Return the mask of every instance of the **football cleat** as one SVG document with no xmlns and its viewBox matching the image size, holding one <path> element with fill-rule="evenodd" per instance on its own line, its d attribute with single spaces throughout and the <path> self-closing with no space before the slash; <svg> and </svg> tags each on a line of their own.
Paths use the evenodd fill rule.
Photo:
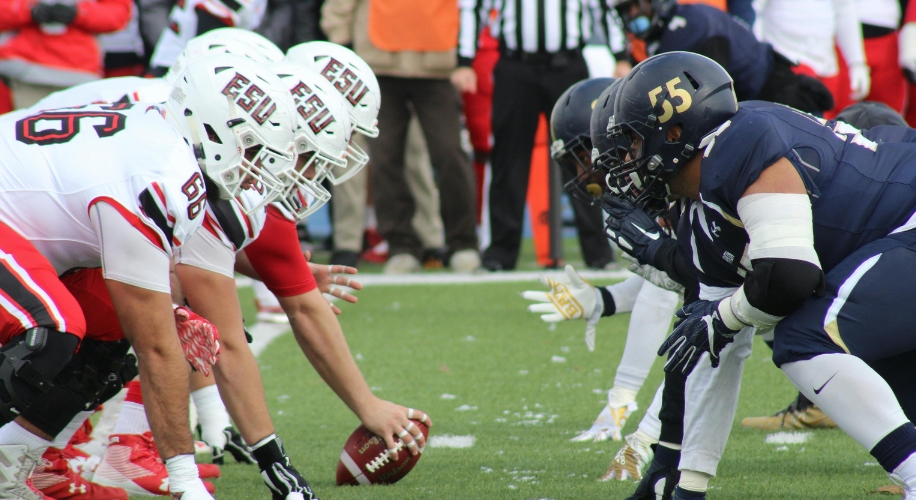
<svg viewBox="0 0 916 500">
<path fill-rule="evenodd" d="M 99 464 L 101 463 L 102 457 L 97 455 L 90 455 L 72 445 L 72 440 L 64 449 L 60 450 L 63 456 L 67 461 L 70 469 L 79 474 L 90 481 Z"/>
<path fill-rule="evenodd" d="M 837 424 L 817 406 L 801 399 L 801 395 L 787 407 L 787 408 L 771 416 L 743 418 L 741 423 L 743 427 L 766 430 L 792 430 L 805 429 L 836 428 Z"/>
<path fill-rule="evenodd" d="M 122 488 L 132 495 L 169 495 L 168 473 L 153 440 L 151 432 L 147 431 L 143 434 L 112 434 L 105 457 L 93 476 L 93 481 L 98 484 Z M 207 491 L 212 493 L 216 490 L 211 483 L 204 482 Z"/>
<path fill-rule="evenodd" d="M 42 455 L 42 461 L 36 468 L 31 477 L 33 486 L 46 496 L 58 500 L 127 500 L 129 494 L 124 489 L 99 485 L 88 481 L 75 470 L 71 468 L 69 454 L 62 450 L 51 447 Z"/>
<path fill-rule="evenodd" d="M 626 444 L 620 448 L 611 463 L 607 472 L 601 479 L 601 481 L 626 480 L 631 479 L 636 481 L 640 481 L 647 466 L 652 460 L 654 453 L 649 444 L 643 442 L 633 433 L 625 437 Z"/>
<path fill-rule="evenodd" d="M 30 452 L 26 445 L 0 445 L 0 498 L 5 499 L 30 500 L 46 500 L 46 497 L 31 484 L 30 476 L 41 460 L 40 456 L 37 451 Z"/>
<path fill-rule="evenodd" d="M 895 494 L 904 494 L 903 500 L 916 500 L 916 479 L 911 479 L 909 482 L 905 481 L 900 475 L 890 472 L 889 477 L 894 484 L 898 488 L 897 490 L 891 489 L 894 487 L 887 487 L 879 488 L 878 491 L 891 492 Z"/>
<path fill-rule="evenodd" d="M 260 469 L 261 476 L 265 484 L 271 491 L 273 500 L 319 500 L 306 479 L 292 466 L 279 438 L 274 437 L 269 441 L 261 445 L 254 453 Z"/>
<path fill-rule="evenodd" d="M 677 465 L 671 466 L 663 465 L 657 461 L 653 461 L 646 472 L 633 495 L 629 496 L 626 500 L 673 500 L 673 492 L 679 480 L 680 472 L 677 468 Z"/>
<path fill-rule="evenodd" d="M 214 464 L 223 464 L 225 459 L 225 452 L 229 452 L 238 463 L 253 464 L 257 463 L 250 447 L 246 444 L 241 436 L 235 428 L 231 426 L 223 430 L 227 440 L 225 449 L 221 449 L 217 447 L 213 447 L 212 460 Z"/>
<path fill-rule="evenodd" d="M 706 500 L 706 492 L 695 492 L 676 487 L 674 493 L 673 500 Z"/>
<path fill-rule="evenodd" d="M 618 441 L 622 440 L 622 430 L 629 416 L 638 409 L 636 402 L 632 402 L 627 405 L 618 407 L 606 405 L 593 424 L 591 428 L 581 433 L 570 441 L 577 442 L 587 441 L 600 442 L 610 440 Z"/>
</svg>

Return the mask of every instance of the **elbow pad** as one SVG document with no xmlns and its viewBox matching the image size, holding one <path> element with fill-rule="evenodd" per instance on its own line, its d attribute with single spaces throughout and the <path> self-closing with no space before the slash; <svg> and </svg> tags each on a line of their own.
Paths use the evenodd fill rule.
<svg viewBox="0 0 916 500">
<path fill-rule="evenodd" d="M 813 295 L 822 296 L 825 290 L 824 274 L 820 268 L 811 263 L 800 260 L 772 258 L 753 261 L 753 270 L 746 280 L 742 288 L 748 304 L 765 313 L 775 316 L 784 317 L 800 307 L 802 303 Z"/>
<path fill-rule="evenodd" d="M 731 297 L 721 303 L 719 310 L 725 324 L 734 329 L 748 325 L 760 328 L 771 327 L 800 307 L 811 296 L 823 296 L 825 289 L 824 275 L 821 269 L 812 263 L 800 260 L 772 258 L 753 261 L 753 270 L 748 276 L 743 286 Z"/>
</svg>

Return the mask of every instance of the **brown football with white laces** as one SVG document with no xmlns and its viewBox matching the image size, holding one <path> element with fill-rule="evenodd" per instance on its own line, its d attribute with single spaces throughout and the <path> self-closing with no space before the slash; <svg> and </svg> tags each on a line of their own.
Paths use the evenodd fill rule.
<svg viewBox="0 0 916 500">
<path fill-rule="evenodd" d="M 416 464 L 423 454 L 412 455 L 403 443 L 395 437 L 398 449 L 398 460 L 391 460 L 384 439 L 367 429 L 364 425 L 360 425 L 349 437 L 341 453 L 337 468 L 337 485 L 392 484 L 403 478 Z M 412 420 L 413 424 L 419 427 L 424 437 L 428 437 L 429 431 L 427 425 L 416 420 Z"/>
</svg>

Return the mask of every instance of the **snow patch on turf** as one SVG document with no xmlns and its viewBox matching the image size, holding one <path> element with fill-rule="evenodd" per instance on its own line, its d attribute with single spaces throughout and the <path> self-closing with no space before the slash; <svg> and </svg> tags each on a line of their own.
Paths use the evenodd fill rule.
<svg viewBox="0 0 916 500">
<path fill-rule="evenodd" d="M 434 448 L 469 448 L 473 446 L 476 440 L 476 438 L 472 435 L 454 436 L 456 435 L 443 434 L 445 435 L 435 435 L 429 438 L 428 446 Z"/>
<path fill-rule="evenodd" d="M 554 355 L 553 357 L 552 355 L 551 361 L 555 363 L 564 363 L 566 362 L 566 358 L 561 356 Z"/>
<path fill-rule="evenodd" d="M 811 433 L 797 432 L 778 432 L 766 436 L 765 442 L 768 444 L 802 444 L 807 442 L 811 437 Z"/>
<path fill-rule="evenodd" d="M 464 404 L 454 409 L 456 410 L 454 411 L 468 411 L 477 410 L 478 408 L 477 406 L 473 406 L 466 404 Z"/>
<path fill-rule="evenodd" d="M 452 394 L 445 393 L 440 396 L 440 399 L 445 400 L 453 400 L 457 398 L 458 397 Z"/>
</svg>

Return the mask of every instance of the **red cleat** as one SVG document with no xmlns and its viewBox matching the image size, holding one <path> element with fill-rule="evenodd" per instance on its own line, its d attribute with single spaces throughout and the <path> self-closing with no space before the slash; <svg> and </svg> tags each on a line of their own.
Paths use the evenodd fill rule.
<svg viewBox="0 0 916 500">
<path fill-rule="evenodd" d="M 99 485 L 88 481 L 70 467 L 67 456 L 59 449 L 51 447 L 42 455 L 42 461 L 34 471 L 31 480 L 34 488 L 38 490 L 47 497 L 57 500 L 128 500 L 128 493 L 124 489 Z"/>
<path fill-rule="evenodd" d="M 111 434 L 106 454 L 93 479 L 97 484 L 123 488 L 131 494 L 142 495 L 169 495 L 168 473 L 155 445 L 150 431 L 140 435 L 132 434 Z M 214 493 L 215 489 L 212 483 L 203 481 L 208 493 Z"/>
</svg>

